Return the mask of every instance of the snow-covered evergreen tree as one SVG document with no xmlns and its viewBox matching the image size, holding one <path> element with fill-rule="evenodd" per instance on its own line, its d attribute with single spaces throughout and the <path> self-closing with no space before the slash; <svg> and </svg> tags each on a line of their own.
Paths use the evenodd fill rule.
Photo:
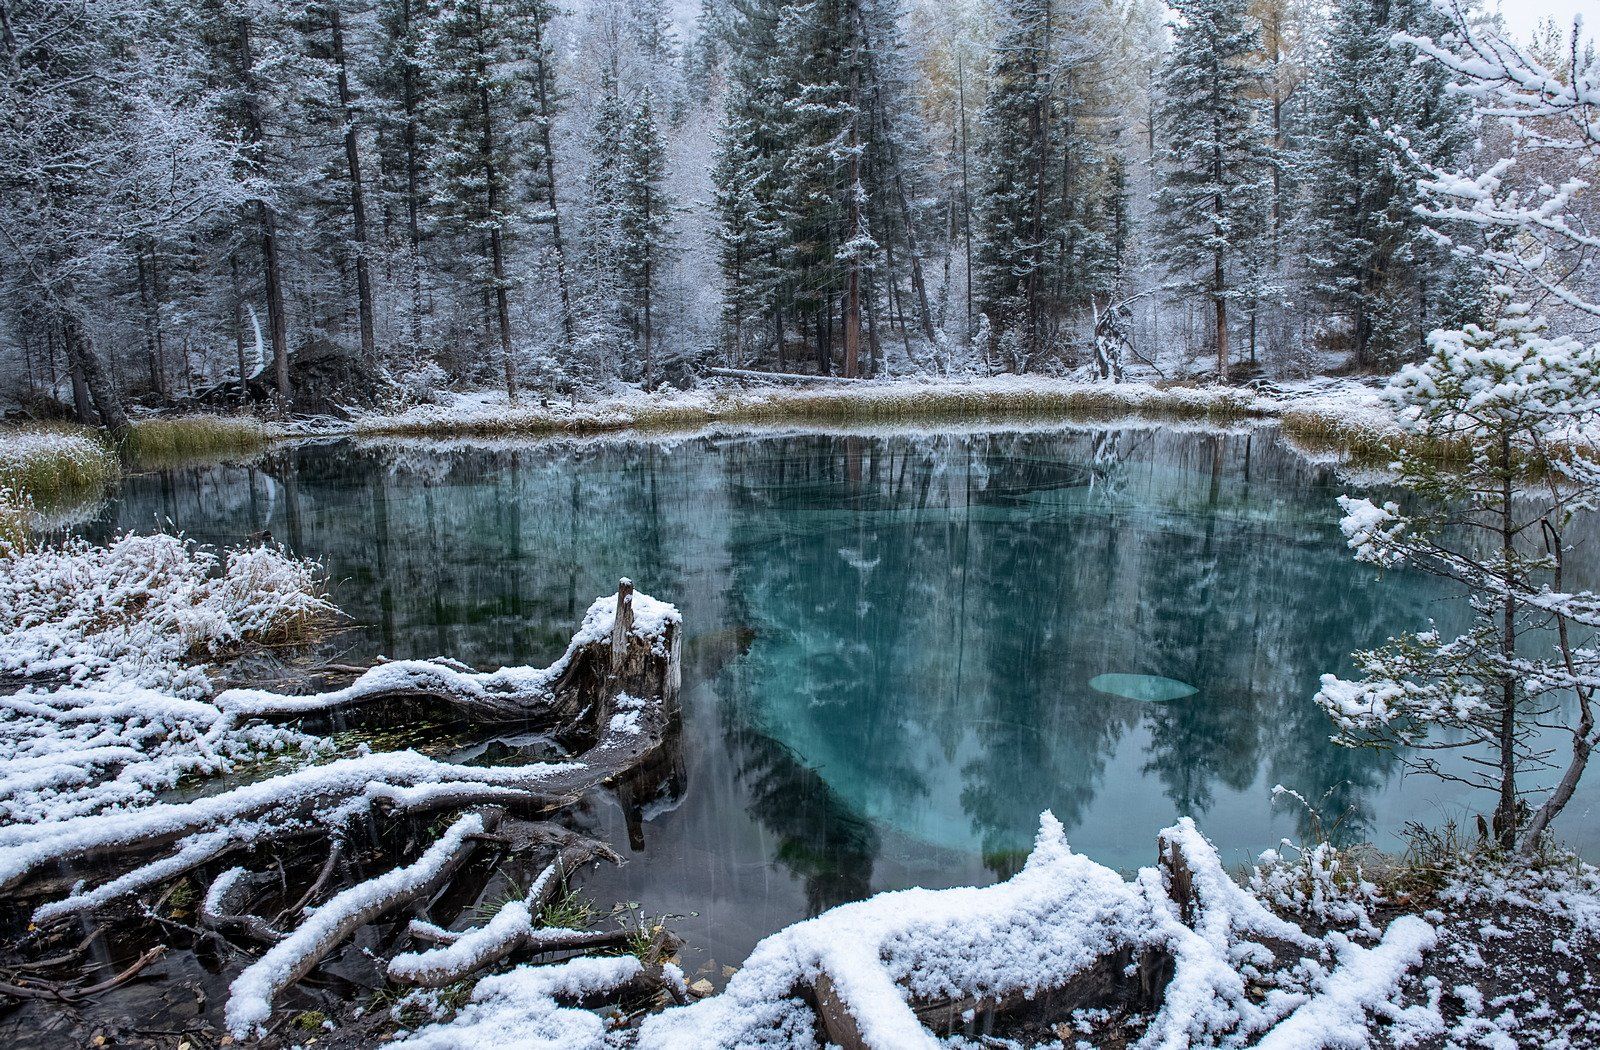
<svg viewBox="0 0 1600 1050">
<path fill-rule="evenodd" d="M 1219 379 L 1227 380 L 1230 359 L 1230 305 L 1259 296 L 1263 269 L 1254 263 L 1269 248 L 1264 237 L 1270 226 L 1272 171 L 1276 161 L 1260 94 L 1259 27 L 1248 15 L 1246 0 L 1181 0 L 1173 6 L 1177 17 L 1172 51 L 1162 71 L 1159 116 L 1161 184 L 1157 194 L 1157 256 L 1169 274 L 1168 289 L 1183 299 L 1203 301 L 1208 306 Z"/>
<path fill-rule="evenodd" d="M 1396 136 L 1429 165 L 1449 165 L 1462 158 L 1473 137 L 1466 100 L 1447 92 L 1448 74 L 1435 63 L 1416 63 L 1416 49 L 1390 43 L 1396 31 L 1436 35 L 1448 28 L 1449 18 L 1427 0 L 1343 0 L 1335 6 L 1326 40 L 1313 66 L 1299 177 L 1306 183 L 1302 225 L 1313 285 L 1335 309 L 1349 316 L 1356 365 L 1388 364 L 1420 352 L 1424 336 L 1440 323 L 1462 318 L 1476 296 L 1471 271 L 1434 238 L 1416 208 L 1422 198 L 1411 158 L 1394 142 Z"/>
<path fill-rule="evenodd" d="M 1007 0 L 991 64 L 989 92 L 979 123 L 980 192 L 974 281 L 977 302 L 1005 347 L 1016 348 L 1002 355 L 1002 367 L 1025 371 L 1052 353 L 1076 364 L 1077 321 L 1089 319 L 1093 297 L 1108 292 L 1117 274 L 1117 223 L 1125 220 L 1117 162 L 1106 135 L 1111 24 L 1109 9 L 1098 0 Z"/>
<path fill-rule="evenodd" d="M 470 277 L 494 305 L 489 324 L 497 337 L 507 392 L 514 401 L 517 390 L 516 354 L 511 328 L 510 293 L 516 281 L 507 263 L 512 240 L 530 223 L 550 229 L 564 337 L 570 344 L 571 314 L 555 185 L 551 128 L 556 102 L 548 41 L 552 11 L 546 0 L 442 0 L 429 23 L 424 56 L 432 87 L 429 100 L 430 164 L 436 188 L 434 204 L 464 246 L 481 243 L 480 262 Z"/>
<path fill-rule="evenodd" d="M 1468 589 L 1474 616 L 1470 631 L 1451 638 L 1432 628 L 1393 639 L 1382 648 L 1356 654 L 1359 680 L 1324 675 L 1317 698 L 1350 746 L 1409 746 L 1417 769 L 1450 777 L 1494 793 L 1493 840 L 1531 853 L 1573 794 L 1593 751 L 1600 663 L 1600 594 L 1575 589 L 1568 564 L 1574 515 L 1600 497 L 1600 465 L 1578 437 L 1600 430 L 1600 346 L 1547 335 L 1547 321 L 1503 297 L 1489 326 L 1432 332 L 1428 356 L 1398 373 L 1388 389 L 1420 451 L 1403 450 L 1396 467 L 1421 504 L 1413 513 L 1363 498 L 1341 497 L 1342 527 L 1357 558 L 1386 568 L 1405 562 Z M 1467 766 L 1444 771 L 1436 754 L 1466 751 Z M 1567 734 L 1571 750 L 1560 758 L 1546 731 Z M 1527 778 L 1554 770 L 1554 787 L 1530 785 Z M 1456 449 L 1457 462 L 1440 463 L 1439 446 Z M 1528 486 L 1528 476 L 1561 480 Z"/>
<path fill-rule="evenodd" d="M 634 331 L 641 347 L 643 380 L 647 390 L 655 386 L 654 327 L 655 291 L 666 259 L 671 204 L 663 188 L 665 173 L 665 149 L 648 91 L 635 104 L 623 124 L 620 142 L 615 209 L 618 238 L 618 266 L 631 312 Z"/>
</svg>

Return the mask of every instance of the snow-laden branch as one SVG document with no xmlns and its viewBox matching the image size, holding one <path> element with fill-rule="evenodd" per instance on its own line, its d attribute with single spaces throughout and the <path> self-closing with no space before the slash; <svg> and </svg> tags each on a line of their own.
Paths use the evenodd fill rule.
<svg viewBox="0 0 1600 1050">
<path fill-rule="evenodd" d="M 471 837 L 491 829 L 483 814 L 472 813 L 459 818 L 416 861 L 360 883 L 332 897 L 293 932 L 282 939 L 232 981 L 225 1015 L 228 1027 L 236 1038 L 245 1038 L 269 1019 L 274 999 L 290 985 L 302 978 L 335 948 L 360 928 L 384 913 L 437 892 L 472 851 Z"/>
</svg>

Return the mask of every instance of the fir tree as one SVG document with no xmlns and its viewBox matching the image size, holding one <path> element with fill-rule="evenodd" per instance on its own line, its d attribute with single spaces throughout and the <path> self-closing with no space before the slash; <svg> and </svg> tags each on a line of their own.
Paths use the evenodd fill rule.
<svg viewBox="0 0 1600 1050">
<path fill-rule="evenodd" d="M 1414 48 L 1390 45 L 1395 32 L 1437 36 L 1449 29 L 1449 18 L 1426 0 L 1344 0 L 1335 9 L 1327 40 L 1314 66 L 1302 168 L 1307 183 L 1304 209 L 1307 253 L 1315 288 L 1333 307 L 1350 315 L 1357 366 L 1393 362 L 1420 350 L 1425 335 L 1438 323 L 1455 317 L 1443 303 L 1470 301 L 1470 273 L 1430 234 L 1427 222 L 1415 211 L 1422 197 L 1408 159 L 1390 136 L 1398 136 L 1428 165 L 1443 166 L 1456 162 L 1472 142 L 1467 101 L 1448 92 L 1449 74 L 1436 63 L 1416 64 Z"/>
<path fill-rule="evenodd" d="M 1256 296 L 1251 263 L 1269 249 L 1263 235 L 1270 229 L 1271 175 L 1276 161 L 1258 92 L 1261 73 L 1256 64 L 1259 29 L 1247 16 L 1245 0 L 1182 0 L 1173 6 L 1178 17 L 1172 51 L 1162 72 L 1159 117 L 1161 140 L 1161 187 L 1157 193 L 1157 257 L 1170 273 L 1168 288 L 1183 298 L 1204 299 L 1210 305 L 1219 379 L 1226 381 L 1229 363 L 1229 304 Z"/>
</svg>

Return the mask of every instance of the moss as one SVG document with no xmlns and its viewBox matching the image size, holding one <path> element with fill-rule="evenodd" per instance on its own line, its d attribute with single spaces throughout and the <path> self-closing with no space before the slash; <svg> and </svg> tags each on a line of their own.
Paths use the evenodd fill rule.
<svg viewBox="0 0 1600 1050">
<path fill-rule="evenodd" d="M 302 1030 L 309 1031 L 321 1030 L 328 1019 L 327 1014 L 320 1010 L 310 1010 L 302 1012 L 296 1016 L 293 1022 L 296 1027 Z"/>
</svg>

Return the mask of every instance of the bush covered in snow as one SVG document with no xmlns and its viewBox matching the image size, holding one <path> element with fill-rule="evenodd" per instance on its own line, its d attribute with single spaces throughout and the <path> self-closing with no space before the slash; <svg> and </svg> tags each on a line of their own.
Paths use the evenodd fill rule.
<svg viewBox="0 0 1600 1050">
<path fill-rule="evenodd" d="M 116 682 L 168 690 L 191 697 L 208 693 L 206 679 L 193 665 L 251 644 L 300 640 L 319 621 L 335 612 L 324 593 L 318 565 L 273 548 L 241 549 L 218 554 L 179 536 L 124 534 L 103 547 L 75 538 L 56 545 L 9 545 L 0 550 L 0 673 L 30 677 L 64 677 L 76 685 Z"/>
<path fill-rule="evenodd" d="M 81 492 L 101 486 L 117 477 L 119 469 L 115 455 L 88 430 L 74 428 L 42 430 L 0 430 L 0 486 L 43 498 L 62 492 Z"/>
</svg>

